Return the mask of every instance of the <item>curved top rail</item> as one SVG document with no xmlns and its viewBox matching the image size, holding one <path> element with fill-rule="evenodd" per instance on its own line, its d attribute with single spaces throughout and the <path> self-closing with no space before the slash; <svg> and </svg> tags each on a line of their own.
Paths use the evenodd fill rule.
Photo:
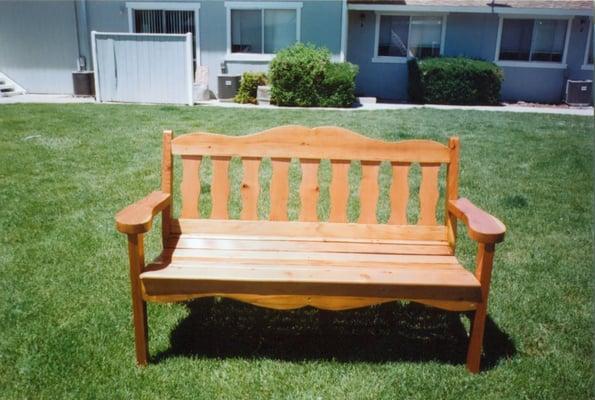
<svg viewBox="0 0 595 400">
<path fill-rule="evenodd" d="M 380 161 L 435 163 L 450 163 L 450 151 L 448 147 L 438 142 L 427 140 L 409 140 L 397 142 L 390 142 L 372 139 L 343 128 L 335 127 L 323 127 L 311 128 L 295 125 L 289 125 L 274 128 L 258 133 L 241 136 L 232 136 L 199 132 L 179 136 L 172 140 L 172 153 L 180 155 L 205 156 L 225 156 L 318 159 Z"/>
</svg>

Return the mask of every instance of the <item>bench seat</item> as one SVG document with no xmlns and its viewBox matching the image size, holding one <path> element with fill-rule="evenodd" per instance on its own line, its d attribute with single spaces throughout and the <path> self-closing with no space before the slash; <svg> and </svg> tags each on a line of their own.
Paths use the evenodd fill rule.
<svg viewBox="0 0 595 400">
<path fill-rule="evenodd" d="M 445 240 L 422 240 L 440 235 L 436 227 L 317 223 L 260 221 L 208 220 L 182 221 L 174 225 L 174 231 L 160 257 L 148 266 L 140 276 L 146 300 L 159 300 L 160 296 L 178 295 L 273 295 L 307 295 L 463 301 L 476 302 L 481 301 L 481 286 L 476 277 L 458 262 Z M 387 239 L 382 237 L 398 237 L 404 228 L 408 235 L 420 239 Z M 277 232 L 293 232 L 294 237 L 281 236 Z M 325 232 L 325 237 L 316 236 L 317 232 Z"/>
</svg>

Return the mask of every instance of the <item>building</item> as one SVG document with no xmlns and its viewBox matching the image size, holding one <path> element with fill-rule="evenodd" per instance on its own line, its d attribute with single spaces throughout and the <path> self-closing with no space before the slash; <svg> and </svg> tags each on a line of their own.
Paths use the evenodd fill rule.
<svg viewBox="0 0 595 400">
<path fill-rule="evenodd" d="M 241 1 L 205 0 L 183 1 L 132 1 L 68 0 L 54 1 L 0 0 L 0 72 L 30 93 L 73 93 L 72 71 L 92 68 L 91 32 L 192 33 L 192 55 L 195 65 L 207 67 L 209 88 L 217 95 L 217 76 L 222 73 L 237 74 L 247 71 L 265 71 L 276 51 L 296 41 L 308 42 L 327 47 L 335 60 L 346 60 L 360 66 L 357 82 L 357 94 L 404 102 L 407 96 L 407 57 L 462 56 L 493 61 L 502 66 L 505 78 L 502 89 L 502 100 L 519 100 L 556 103 L 562 101 L 566 80 L 593 79 L 593 39 L 592 2 L 579 0 L 542 1 L 536 0 L 445 0 L 309 0 Z"/>
</svg>

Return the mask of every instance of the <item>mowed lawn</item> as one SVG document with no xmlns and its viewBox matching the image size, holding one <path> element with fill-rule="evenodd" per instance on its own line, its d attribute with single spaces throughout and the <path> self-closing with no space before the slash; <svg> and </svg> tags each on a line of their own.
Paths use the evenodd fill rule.
<svg viewBox="0 0 595 400">
<path fill-rule="evenodd" d="M 38 398 L 341 399 L 417 398 L 422 399 L 582 399 L 592 398 L 593 250 L 593 118 L 549 115 L 430 110 L 337 112 L 333 111 L 261 110 L 88 104 L 84 105 L 0 105 L 0 398 Z M 446 142 L 449 135 L 460 135 L 462 146 L 460 193 L 501 219 L 509 227 L 505 242 L 497 247 L 490 303 L 483 374 L 471 376 L 464 367 L 467 317 L 400 302 L 337 314 L 309 309 L 288 312 L 271 311 L 226 300 L 204 299 L 187 304 L 149 304 L 151 365 L 143 370 L 135 366 L 127 257 L 125 237 L 115 231 L 114 213 L 160 186 L 161 130 L 172 129 L 179 134 L 197 130 L 242 135 L 285 124 L 339 125 L 375 138 L 390 140 L 422 138 Z M 459 253 L 463 262 L 472 267 L 475 249 L 462 230 Z M 210 189 L 206 162 L 200 209 L 208 214 Z M 353 194 L 349 210 L 352 219 L 357 215 L 357 167 L 353 165 Z M 147 238 L 148 257 L 159 253 L 158 231 Z M 240 205 L 237 196 L 230 201 L 230 213 L 237 215 Z M 293 172 L 293 190 L 300 174 Z M 232 175 L 237 188 L 238 171 Z M 387 217 L 379 207 L 379 219 Z"/>
</svg>

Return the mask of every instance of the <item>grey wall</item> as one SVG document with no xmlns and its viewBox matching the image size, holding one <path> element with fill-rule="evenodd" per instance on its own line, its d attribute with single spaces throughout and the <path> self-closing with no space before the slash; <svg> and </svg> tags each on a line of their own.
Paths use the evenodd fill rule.
<svg viewBox="0 0 595 400">
<path fill-rule="evenodd" d="M 78 56 L 75 11 L 74 1 L 0 1 L 0 71 L 32 93 L 72 93 L 72 71 L 76 69 Z"/>
<path fill-rule="evenodd" d="M 568 69 L 515 67 L 503 67 L 504 79 L 501 92 L 502 100 L 507 101 L 519 100 L 556 103 L 563 100 L 563 90 L 567 79 L 592 79 L 594 71 L 582 70 L 582 66 L 590 21 L 584 17 L 574 17 L 567 56 Z M 375 13 L 365 11 L 362 28 L 361 11 L 350 11 L 349 16 L 348 45 L 347 57 L 349 61 L 359 65 L 360 71 L 356 84 L 358 94 L 399 101 L 407 101 L 407 64 L 389 63 L 371 63 L 374 52 Z M 447 18 L 444 56 L 462 56 L 494 61 L 499 19 L 497 15 L 487 14 L 476 14 L 450 13 Z"/>
</svg>

